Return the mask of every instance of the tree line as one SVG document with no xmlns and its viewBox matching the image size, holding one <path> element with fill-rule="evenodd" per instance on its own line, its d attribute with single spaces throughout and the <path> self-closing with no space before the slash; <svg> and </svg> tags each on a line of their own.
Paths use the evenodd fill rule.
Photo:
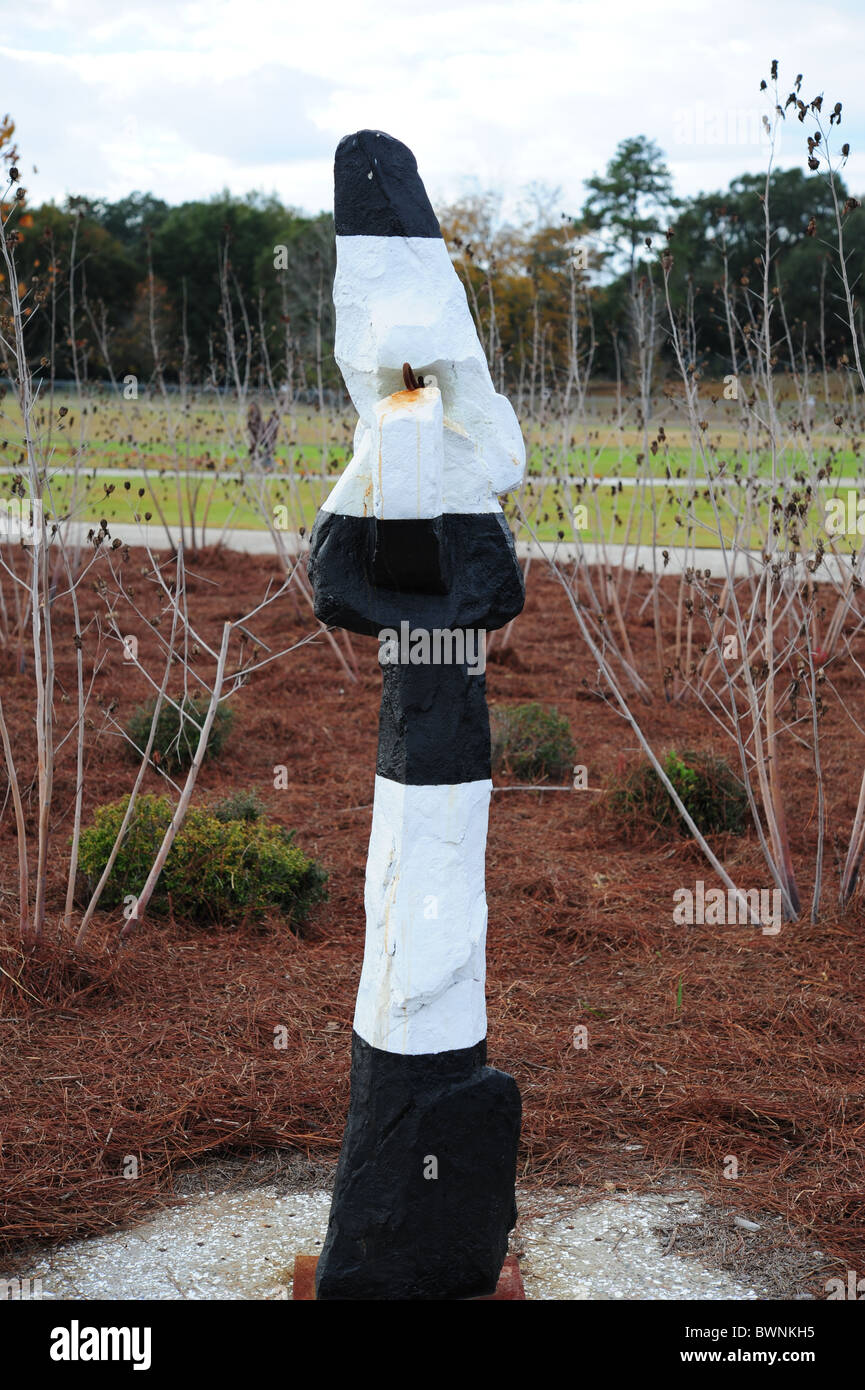
<svg viewBox="0 0 865 1390">
<path fill-rule="evenodd" d="M 759 324 L 768 190 L 771 256 L 768 281 L 778 309 L 773 324 L 779 370 L 795 358 L 817 370 L 833 370 L 846 360 L 850 337 L 838 319 L 837 244 L 831 191 L 824 177 L 797 168 L 735 177 L 726 190 L 677 199 L 662 152 L 643 136 L 622 141 L 604 173 L 588 180 L 584 206 L 568 216 L 560 213 L 556 190 L 535 189 L 533 213 L 504 221 L 496 194 L 472 196 L 441 210 L 442 230 L 464 283 L 497 386 L 542 400 L 563 389 L 577 362 L 591 378 L 631 380 L 634 371 L 633 302 L 659 291 L 662 267 L 669 276 L 670 298 L 707 373 L 731 371 L 731 315 L 737 325 Z M 28 295 L 30 356 L 38 372 L 82 380 L 139 379 L 273 388 L 321 401 L 341 384 L 333 359 L 335 246 L 332 215 L 306 216 L 270 195 L 222 195 L 172 206 L 151 194 L 137 192 L 117 201 L 71 197 L 63 205 L 21 206 L 16 253 L 20 295 Z M 865 262 L 865 222 L 841 177 L 834 188 L 844 205 L 846 255 L 854 288 Z M 657 353 L 662 366 L 666 342 L 660 332 Z"/>
</svg>

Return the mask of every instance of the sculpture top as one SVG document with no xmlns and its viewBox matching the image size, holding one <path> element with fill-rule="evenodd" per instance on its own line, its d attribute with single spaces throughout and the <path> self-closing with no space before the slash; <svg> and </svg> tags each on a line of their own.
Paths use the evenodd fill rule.
<svg viewBox="0 0 865 1390">
<path fill-rule="evenodd" d="M 335 357 L 359 416 L 352 458 L 323 504 L 312 533 L 309 571 L 315 594 L 315 613 L 323 622 L 361 633 L 374 634 L 407 618 L 437 628 L 495 628 L 510 620 L 524 605 L 523 579 L 497 495 L 519 485 L 525 468 L 525 446 L 511 402 L 496 392 L 462 284 L 453 265 L 410 149 L 384 132 L 362 131 L 344 137 L 338 147 L 334 165 L 337 267 L 333 291 L 336 316 Z M 415 379 L 405 363 L 423 380 L 420 390 L 405 390 Z"/>
<path fill-rule="evenodd" d="M 342 138 L 336 151 L 334 219 L 337 236 L 362 236 L 441 237 L 439 224 L 419 175 L 414 155 L 403 143 L 381 131 L 363 130 Z"/>
<path fill-rule="evenodd" d="M 384 132 L 362 131 L 345 137 L 339 144 L 334 167 L 337 267 L 333 291 L 336 316 L 335 357 L 359 417 L 353 458 L 324 509 L 362 516 L 373 466 L 377 403 L 403 388 L 403 362 L 425 378 L 434 374 L 441 393 L 446 434 L 444 510 L 463 513 L 499 509 L 495 496 L 519 485 L 525 468 L 525 451 L 519 424 L 508 399 L 496 393 L 463 286 L 455 270 L 410 149 Z"/>
</svg>

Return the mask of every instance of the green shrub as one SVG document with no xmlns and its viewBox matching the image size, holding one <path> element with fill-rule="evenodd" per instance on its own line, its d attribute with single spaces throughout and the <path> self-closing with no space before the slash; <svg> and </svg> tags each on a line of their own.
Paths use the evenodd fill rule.
<svg viewBox="0 0 865 1390">
<path fill-rule="evenodd" d="M 723 831 L 742 833 L 746 827 L 749 809 L 745 788 L 726 760 L 704 751 L 686 750 L 671 750 L 664 757 L 662 767 L 698 828 L 704 833 Z M 689 830 L 655 770 L 650 764 L 641 764 L 610 784 L 608 791 L 608 807 L 614 821 L 626 832 L 644 834 L 654 826 L 670 832 L 689 835 Z"/>
<path fill-rule="evenodd" d="M 269 908 L 280 908 L 296 924 L 305 920 L 312 906 L 326 896 L 326 873 L 293 843 L 293 832 L 261 819 L 220 819 L 211 809 L 190 807 L 170 851 L 149 905 L 155 913 L 171 910 L 176 917 L 197 923 L 220 922 L 244 917 L 255 920 Z M 100 902 L 108 907 L 122 903 L 127 895 L 137 895 L 144 884 L 173 812 L 168 798 L 146 795 L 137 798 L 133 816 Z M 79 867 L 90 892 L 104 869 L 128 803 L 128 796 L 97 808 L 92 823 L 81 832 Z"/>
<path fill-rule="evenodd" d="M 212 812 L 218 820 L 225 822 L 238 820 L 243 821 L 252 821 L 260 819 L 267 807 L 260 799 L 255 791 L 238 791 L 216 803 L 212 808 Z"/>
<path fill-rule="evenodd" d="M 555 710 L 535 702 L 517 706 L 492 706 L 490 711 L 492 768 L 529 781 L 552 777 L 560 778 L 573 768 L 576 752 L 567 718 Z"/>
<path fill-rule="evenodd" d="M 170 774 L 188 769 L 193 760 L 210 700 L 186 696 L 178 709 L 164 701 L 160 710 L 153 746 L 154 760 Z M 156 702 L 154 698 L 135 710 L 126 725 L 126 733 L 134 743 L 126 745 L 129 752 L 136 757 L 136 749 L 143 750 L 147 743 Z M 234 719 L 234 711 L 223 703 L 217 706 L 206 750 L 205 757 L 218 756 L 231 730 Z"/>
</svg>

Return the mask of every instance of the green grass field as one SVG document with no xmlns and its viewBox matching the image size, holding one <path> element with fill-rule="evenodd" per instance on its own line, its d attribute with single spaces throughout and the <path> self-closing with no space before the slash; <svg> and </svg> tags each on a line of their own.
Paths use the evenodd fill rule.
<svg viewBox="0 0 865 1390">
<path fill-rule="evenodd" d="M 104 518 L 108 526 L 146 520 L 158 531 L 163 516 L 168 525 L 176 526 L 181 515 L 187 526 L 194 515 L 196 528 L 266 529 L 266 511 L 280 530 L 310 529 L 319 505 L 334 483 L 314 476 L 294 481 L 267 476 L 259 492 L 253 484 L 220 478 L 178 478 L 119 471 L 116 482 L 80 475 L 76 494 L 74 477 L 56 474 L 50 481 L 46 519 L 67 518 L 97 524 Z M 517 498 L 506 499 L 505 510 L 514 531 L 527 540 L 532 532 L 544 541 L 574 540 L 576 530 L 584 542 L 600 541 L 651 544 L 654 532 L 660 545 L 694 543 L 698 546 L 718 546 L 718 529 L 708 489 L 628 488 L 619 491 L 609 484 L 586 482 L 581 489 L 568 480 L 541 488 L 528 482 Z M 745 504 L 745 488 L 729 484 L 717 494 L 724 541 L 730 545 Z M 813 548 L 817 535 L 824 531 L 826 502 L 837 490 L 824 487 L 798 524 L 804 548 Z M 752 527 L 744 542 L 757 548 L 764 544 L 770 504 L 752 504 Z M 13 474 L 0 474 L 0 496 L 11 496 Z M 839 536 L 841 549 L 852 537 Z"/>
<path fill-rule="evenodd" d="M 43 397 L 34 414 L 40 457 L 47 459 L 50 503 L 46 515 L 90 522 L 129 523 L 149 512 L 151 526 L 195 522 L 195 527 L 264 529 L 267 511 L 284 530 L 310 529 L 318 507 L 350 457 L 355 417 L 336 413 L 321 415 L 307 407 L 285 416 L 272 472 L 258 483 L 249 467 L 245 408 L 232 401 L 197 398 L 184 407 L 179 398 L 122 402 L 107 393 L 85 400 L 65 392 L 50 405 Z M 677 544 L 692 540 L 698 546 L 718 545 L 718 528 L 706 488 L 703 456 L 694 449 L 681 409 L 666 402 L 658 413 L 669 416 L 659 440 L 659 420 L 651 434 L 656 449 L 645 454 L 642 434 L 633 427 L 618 431 L 609 405 L 564 438 L 561 427 L 531 423 L 525 427 L 530 471 L 518 501 L 532 531 L 542 540 L 573 540 L 576 528 L 584 541 Z M 751 507 L 747 545 L 763 546 L 768 523 L 771 459 L 765 448 L 744 453 L 747 443 L 730 421 L 731 402 L 718 401 L 706 411 L 709 426 L 701 440 L 713 471 L 723 466 L 724 480 L 719 489 L 722 534 L 729 544 L 746 506 L 746 490 L 735 474 L 765 483 Z M 815 460 L 834 478 L 859 476 L 860 444 L 829 420 L 813 435 L 814 462 L 793 432 L 778 458 L 778 476 L 814 475 Z M 15 473 L 23 468 L 23 428 L 11 407 L 0 422 L 0 496 L 9 498 Z M 799 525 L 803 546 L 810 549 L 823 529 L 825 505 L 835 486 L 823 486 Z M 604 478 L 678 479 L 680 486 L 618 489 Z M 528 537 L 512 497 L 505 506 L 515 532 Z M 59 472 L 78 466 L 78 482 Z M 111 477 L 94 477 L 94 469 L 111 469 Z M 841 549 L 859 537 L 838 536 Z"/>
</svg>

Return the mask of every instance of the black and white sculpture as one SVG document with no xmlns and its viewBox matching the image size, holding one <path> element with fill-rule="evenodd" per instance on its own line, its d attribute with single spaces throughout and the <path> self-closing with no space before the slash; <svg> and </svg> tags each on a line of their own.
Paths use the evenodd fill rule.
<svg viewBox="0 0 865 1390">
<path fill-rule="evenodd" d="M 493 1294 L 516 1217 L 513 1185 L 522 1105 L 512 1077 L 486 1066 L 485 957 L 485 852 L 490 792 L 490 738 L 483 669 L 483 633 L 509 622 L 524 607 L 524 582 L 497 495 L 519 484 L 526 464 L 523 441 L 513 409 L 494 389 L 463 290 L 409 148 L 382 132 L 362 131 L 341 140 L 335 158 L 336 358 L 359 416 L 352 459 L 315 520 L 309 566 L 317 616 L 327 624 L 380 638 L 383 686 L 372 827 L 366 875 L 366 943 L 353 1029 L 350 1105 L 326 1239 L 317 1269 L 316 1297 L 326 1299 L 446 1299 Z"/>
</svg>

